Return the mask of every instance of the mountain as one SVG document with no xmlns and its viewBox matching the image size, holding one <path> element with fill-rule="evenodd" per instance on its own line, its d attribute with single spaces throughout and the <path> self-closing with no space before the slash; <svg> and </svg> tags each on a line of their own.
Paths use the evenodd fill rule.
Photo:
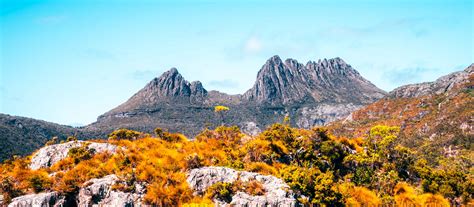
<svg viewBox="0 0 474 207">
<path fill-rule="evenodd" d="M 279 56 L 272 56 L 262 67 L 258 73 L 254 86 L 242 95 L 230 95 L 216 91 L 207 91 L 199 81 L 189 82 L 183 78 L 176 68 L 172 68 L 159 77 L 155 78 L 123 104 L 100 116 L 96 122 L 86 127 L 87 130 L 109 132 L 119 128 L 126 128 L 150 132 L 157 127 L 163 128 L 173 132 L 183 132 L 188 136 L 194 136 L 207 127 L 214 127 L 224 123 L 228 125 L 236 125 L 243 129 L 246 133 L 255 134 L 275 122 L 281 122 L 287 114 L 291 119 L 291 124 L 298 127 L 307 128 L 317 125 L 324 125 L 330 122 L 346 116 L 353 110 L 382 98 L 386 93 L 365 79 L 354 69 L 340 58 L 326 59 L 315 62 L 311 61 L 304 65 L 292 59 L 282 61 Z M 231 108 L 223 116 L 223 120 L 214 111 L 215 105 L 224 105 Z"/>
<path fill-rule="evenodd" d="M 83 137 L 82 136 L 78 129 L 72 127 L 29 118 L 0 114 L 0 162 L 14 155 L 26 155 L 43 146 L 49 140 L 56 135 L 61 140 L 65 140 L 67 136 L 75 135 Z"/>
<path fill-rule="evenodd" d="M 282 60 L 277 56 L 272 56 L 262 67 L 258 73 L 254 86 L 242 95 L 230 95 L 216 91 L 207 91 L 199 81 L 189 82 L 174 68 L 153 79 L 142 89 L 135 94 L 126 102 L 98 117 L 96 122 L 84 127 L 76 128 L 28 118 L 0 114 L 0 161 L 9 158 L 13 155 L 27 155 L 55 136 L 62 140 L 69 136 L 74 135 L 82 139 L 106 138 L 109 133 L 119 128 L 126 128 L 151 133 L 157 127 L 173 132 L 180 132 L 192 138 L 207 127 L 213 128 L 222 124 L 239 126 L 245 133 L 253 135 L 260 132 L 273 123 L 282 122 L 286 115 L 290 117 L 291 125 L 302 128 L 308 128 L 318 125 L 323 125 L 347 116 L 351 112 L 363 106 L 382 98 L 386 93 L 375 86 L 365 79 L 354 69 L 340 58 L 311 61 L 304 65 L 292 59 Z M 231 109 L 221 116 L 213 111 L 216 105 L 225 105 Z"/>
<path fill-rule="evenodd" d="M 367 104 L 383 97 L 386 94 L 365 79 L 354 69 L 340 58 L 319 60 L 318 62 L 309 62 L 305 65 L 299 63 L 295 60 L 289 59 L 283 62 L 277 55 L 268 60 L 259 72 L 254 86 L 243 95 L 246 100 L 253 101 L 261 104 L 278 105 L 289 105 L 297 103 L 309 102 L 318 103 L 344 103 Z"/>
<path fill-rule="evenodd" d="M 369 130 L 372 126 L 379 125 L 386 125 L 399 126 L 401 130 L 400 135 L 403 141 L 407 146 L 418 147 L 425 147 L 430 146 L 426 149 L 430 154 L 437 153 L 451 154 L 456 153 L 463 149 L 473 150 L 474 130 L 474 63 L 462 71 L 457 72 L 441 77 L 435 81 L 431 82 L 416 84 L 412 84 L 399 87 L 390 92 L 386 97 L 374 103 L 355 111 L 343 121 L 332 123 L 330 127 L 335 134 L 351 137 L 356 137 L 361 136 Z"/>
</svg>

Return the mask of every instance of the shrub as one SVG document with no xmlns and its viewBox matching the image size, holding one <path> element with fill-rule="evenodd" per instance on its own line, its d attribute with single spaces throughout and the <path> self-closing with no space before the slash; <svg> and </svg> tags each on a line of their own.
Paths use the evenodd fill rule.
<svg viewBox="0 0 474 207">
<path fill-rule="evenodd" d="M 231 108 L 225 106 L 219 105 L 218 105 L 214 107 L 214 111 L 217 112 L 227 111 Z"/>
<path fill-rule="evenodd" d="M 74 136 L 71 136 L 67 137 L 66 141 L 68 142 L 73 141 L 77 141 L 77 138 Z"/>
<path fill-rule="evenodd" d="M 135 140 L 142 136 L 142 133 L 136 131 L 125 129 L 119 129 L 114 131 L 108 136 L 110 140 Z"/>
<path fill-rule="evenodd" d="M 228 203 L 232 200 L 232 197 L 234 193 L 233 189 L 233 185 L 232 183 L 224 182 L 217 182 L 208 188 L 206 191 L 205 197 L 213 199 L 217 199 Z"/>
<path fill-rule="evenodd" d="M 52 145 L 57 144 L 58 140 L 58 137 L 54 136 L 56 137 L 52 137 L 52 139 L 46 142 L 45 145 L 45 146 L 49 146 Z"/>
<path fill-rule="evenodd" d="M 83 160 L 87 160 L 91 158 L 95 152 L 96 151 L 92 148 L 88 148 L 88 146 L 86 145 L 84 145 L 80 147 L 76 147 L 69 149 L 68 153 L 68 157 L 72 158 L 75 164 L 79 164 L 78 163 Z"/>
<path fill-rule="evenodd" d="M 203 161 L 202 157 L 201 157 L 196 153 L 189 155 L 185 157 L 186 165 L 186 167 L 185 168 L 189 170 L 190 169 L 198 168 L 203 166 Z"/>
<path fill-rule="evenodd" d="M 29 186 L 33 191 L 34 193 L 38 193 L 47 189 L 50 189 L 52 184 L 52 182 L 47 172 L 41 171 L 34 171 L 28 178 Z"/>
<path fill-rule="evenodd" d="M 187 139 L 184 135 L 176 133 L 173 133 L 163 132 L 161 137 L 158 137 L 165 141 L 170 142 L 182 142 L 187 141 Z"/>
</svg>

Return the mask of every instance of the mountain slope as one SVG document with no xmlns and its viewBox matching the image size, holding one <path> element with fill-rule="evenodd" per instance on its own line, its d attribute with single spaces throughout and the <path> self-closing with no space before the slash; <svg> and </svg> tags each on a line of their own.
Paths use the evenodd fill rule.
<svg viewBox="0 0 474 207">
<path fill-rule="evenodd" d="M 56 135 L 60 140 L 64 140 L 68 136 L 75 135 L 82 136 L 78 129 L 71 127 L 34 119 L 3 114 L 0 114 L 0 161 L 10 158 L 13 155 L 19 155 L 24 156 L 41 147 L 49 140 Z"/>
<path fill-rule="evenodd" d="M 90 130 L 110 132 L 119 127 L 151 132 L 154 128 L 159 127 L 175 132 L 183 132 L 188 136 L 194 136 L 206 127 L 214 127 L 222 124 L 222 120 L 214 111 L 214 105 L 228 105 L 232 109 L 224 114 L 224 123 L 241 127 L 244 131 L 250 134 L 257 133 L 272 123 L 281 122 L 286 115 L 292 118 L 291 123 L 295 126 L 305 128 L 325 124 L 347 115 L 352 111 L 360 107 L 383 97 L 386 94 L 361 76 L 349 65 L 339 58 L 309 62 L 305 66 L 290 58 L 283 62 L 278 56 L 272 56 L 262 67 L 259 72 L 254 86 L 242 95 L 229 95 L 215 91 L 207 91 L 199 81 L 188 83 L 174 67 L 149 83 L 126 102 L 99 117 L 97 121 L 86 128 Z"/>
<path fill-rule="evenodd" d="M 440 153 L 451 154 L 463 149 L 474 149 L 474 63 L 462 71 L 453 73 L 442 77 L 433 82 L 414 84 L 399 87 L 390 92 L 388 96 L 378 101 L 352 113 L 346 120 L 334 123 L 330 126 L 335 134 L 349 136 L 360 136 L 367 132 L 372 126 L 380 124 L 397 126 L 401 126 L 401 134 L 403 142 L 411 147 L 429 146 L 430 153 Z"/>
</svg>

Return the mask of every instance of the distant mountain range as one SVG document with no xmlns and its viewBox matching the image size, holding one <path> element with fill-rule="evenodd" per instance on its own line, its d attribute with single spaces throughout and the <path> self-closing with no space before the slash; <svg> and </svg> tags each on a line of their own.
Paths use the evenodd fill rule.
<svg viewBox="0 0 474 207">
<path fill-rule="evenodd" d="M 199 81 L 188 82 L 179 73 L 177 69 L 173 68 L 159 77 L 154 79 L 124 103 L 99 117 L 96 122 L 85 128 L 91 131 L 111 131 L 120 127 L 134 129 L 142 131 L 151 131 L 158 126 L 174 132 L 180 132 L 192 137 L 206 127 L 214 127 L 220 125 L 222 121 L 214 111 L 214 105 L 224 105 L 231 108 L 224 115 L 224 123 L 228 125 L 237 125 L 245 132 L 249 134 L 255 134 L 271 124 L 277 122 L 281 122 L 285 116 L 291 117 L 291 124 L 298 127 L 306 128 L 318 125 L 323 125 L 348 115 L 351 111 L 382 98 L 386 93 L 365 79 L 354 69 L 339 58 L 319 60 L 318 62 L 309 62 L 305 65 L 299 63 L 295 60 L 289 59 L 282 61 L 277 55 L 267 60 L 258 73 L 254 86 L 242 95 L 230 95 L 216 91 L 207 91 Z"/>
<path fill-rule="evenodd" d="M 174 68 L 155 78 L 123 104 L 98 117 L 96 122 L 84 127 L 76 128 L 37 120 L 0 114 L 0 161 L 8 158 L 15 154 L 24 155 L 29 154 L 55 135 L 64 140 L 66 136 L 75 135 L 81 139 L 104 138 L 115 129 L 124 128 L 150 132 L 157 127 L 174 132 L 181 132 L 191 138 L 207 127 L 212 128 L 222 124 L 239 126 L 244 132 L 251 135 L 259 132 L 275 122 L 282 122 L 287 115 L 292 126 L 303 128 L 324 125 L 341 119 L 346 121 L 333 123 L 344 128 L 335 133 L 344 134 L 358 131 L 351 126 L 367 127 L 378 122 L 371 118 L 358 122 L 366 117 L 380 116 L 398 114 L 397 108 L 379 106 L 391 100 L 404 100 L 408 97 L 418 97 L 428 94 L 446 94 L 450 91 L 472 91 L 472 65 L 464 71 L 449 75 L 435 82 L 404 86 L 387 93 L 378 88 L 360 75 L 356 70 L 339 58 L 325 59 L 315 62 L 311 61 L 304 65 L 292 59 L 282 60 L 277 56 L 272 56 L 262 67 L 258 73 L 254 86 L 242 95 L 230 95 L 216 91 L 207 91 L 199 81 L 189 82 Z M 215 105 L 223 105 L 231 108 L 220 116 L 214 112 Z M 394 121 L 387 124 L 401 125 L 405 123 Z M 445 111 L 439 111 L 435 116 L 441 117 Z M 472 95 L 464 99 L 472 103 Z M 455 93 L 451 96 L 457 97 L 461 93 Z M 471 121 L 466 123 L 472 127 L 472 113 Z M 447 101 L 445 107 L 453 103 Z M 458 119 L 458 117 L 449 117 L 448 119 Z"/>
</svg>

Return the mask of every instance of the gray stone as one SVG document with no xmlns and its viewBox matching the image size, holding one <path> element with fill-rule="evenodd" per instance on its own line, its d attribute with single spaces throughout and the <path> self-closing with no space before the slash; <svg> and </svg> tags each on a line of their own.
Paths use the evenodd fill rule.
<svg viewBox="0 0 474 207">
<path fill-rule="evenodd" d="M 145 193 L 145 187 L 137 184 L 135 192 L 124 192 L 112 190 L 112 186 L 120 181 L 116 175 L 109 175 L 102 178 L 96 179 L 92 179 L 86 182 L 80 190 L 77 196 L 78 206 L 83 207 L 92 207 L 99 206 L 103 207 L 130 206 L 146 206 L 142 204 L 142 199 Z"/>
<path fill-rule="evenodd" d="M 207 188 L 218 182 L 224 182 L 233 183 L 238 179 L 244 182 L 252 181 L 255 180 L 262 184 L 265 191 L 265 194 L 261 196 L 255 196 L 249 195 L 243 192 L 238 192 L 232 197 L 232 201 L 228 204 L 215 200 L 216 204 L 220 206 L 258 206 L 270 206 L 274 207 L 281 206 L 296 206 L 296 200 L 288 185 L 282 181 L 282 180 L 270 175 L 262 175 L 257 173 L 242 171 L 238 171 L 224 167 L 204 167 L 191 170 L 188 174 L 187 181 L 189 185 L 196 193 L 201 195 L 205 192 Z"/>
<path fill-rule="evenodd" d="M 30 167 L 31 169 L 35 170 L 37 169 L 50 167 L 61 160 L 67 157 L 68 153 L 71 148 L 83 146 L 81 145 L 85 144 L 89 144 L 87 148 L 94 149 L 95 153 L 99 153 L 107 151 L 113 153 L 117 150 L 117 146 L 111 144 L 105 143 L 100 143 L 81 141 L 72 141 L 64 143 L 46 146 L 37 151 L 33 156 L 31 160 Z"/>
<path fill-rule="evenodd" d="M 30 194 L 18 197 L 12 199 L 12 202 L 7 206 L 10 207 L 60 207 L 65 206 L 65 200 L 64 196 L 59 195 L 59 193 L 55 192 L 43 192 L 45 193 L 31 194 Z"/>
</svg>

